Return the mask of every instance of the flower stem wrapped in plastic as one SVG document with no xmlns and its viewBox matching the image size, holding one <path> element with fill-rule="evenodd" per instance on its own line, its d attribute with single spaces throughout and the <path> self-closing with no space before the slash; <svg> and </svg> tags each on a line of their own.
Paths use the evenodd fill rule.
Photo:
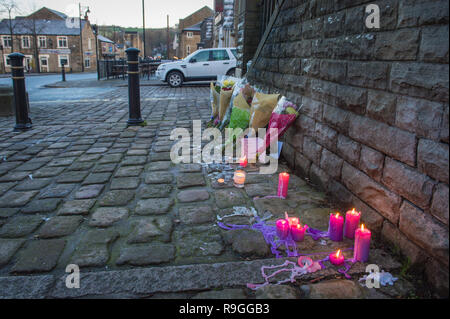
<svg viewBox="0 0 450 319">
<path fill-rule="evenodd" d="M 228 80 L 223 80 L 222 88 L 220 94 L 219 118 L 219 122 L 222 122 L 229 107 L 233 92 L 234 84 L 235 86 L 235 81 L 226 79 Z"/>
<path fill-rule="evenodd" d="M 259 148 L 258 153 L 263 154 L 273 141 L 277 140 L 284 135 L 289 128 L 295 121 L 299 114 L 299 108 L 294 104 L 290 102 L 283 96 L 279 101 L 271 116 L 267 133 L 266 132 L 265 143 Z M 277 129 L 277 133 L 272 135 L 271 129 Z"/>
<path fill-rule="evenodd" d="M 215 121 L 213 120 L 218 116 L 219 112 L 219 105 L 220 93 L 219 95 L 220 89 L 220 85 L 219 88 L 219 92 L 217 91 L 217 87 L 219 86 L 215 86 L 211 81 L 210 88 L 210 92 L 211 112 L 211 121 Z"/>
</svg>

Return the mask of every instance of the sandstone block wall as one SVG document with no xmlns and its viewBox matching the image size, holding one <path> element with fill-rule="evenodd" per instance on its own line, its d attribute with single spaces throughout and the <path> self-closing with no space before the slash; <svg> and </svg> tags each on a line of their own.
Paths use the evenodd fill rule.
<svg viewBox="0 0 450 319">
<path fill-rule="evenodd" d="M 449 202 L 449 24 L 449 2 L 445 0 L 389 0 L 377 1 L 355 0 L 286 0 L 255 67 L 248 77 L 251 82 L 269 92 L 279 92 L 303 107 L 301 115 L 285 136 L 284 157 L 299 175 L 305 176 L 349 208 L 354 206 L 363 211 L 365 222 L 377 235 L 398 247 L 414 264 L 422 266 L 429 280 L 443 296 L 448 294 L 449 246 L 448 242 Z M 377 4 L 381 11 L 381 29 L 367 29 L 365 25 L 367 4 Z"/>
</svg>

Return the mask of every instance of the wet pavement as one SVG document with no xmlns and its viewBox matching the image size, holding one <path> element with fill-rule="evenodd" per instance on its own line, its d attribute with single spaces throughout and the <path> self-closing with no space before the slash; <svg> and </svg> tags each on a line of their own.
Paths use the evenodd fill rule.
<svg viewBox="0 0 450 319">
<path fill-rule="evenodd" d="M 142 87 L 141 91 L 143 126 L 127 128 L 128 100 L 126 88 L 115 89 L 71 103 L 51 102 L 51 114 L 47 103 L 31 103 L 32 130 L 13 134 L 14 118 L 0 118 L 0 288 L 0 297 L 60 298 L 104 297 L 162 298 L 405 298 L 414 294 L 414 287 L 402 277 L 394 286 L 376 290 L 361 287 L 357 281 L 365 272 L 365 264 L 355 264 L 350 272 L 353 277 L 349 281 L 333 266 L 302 277 L 290 284 L 268 286 L 256 291 L 247 288 L 248 283 L 262 283 L 261 266 L 282 265 L 287 258 L 275 259 L 261 232 L 253 229 L 225 230 L 217 226 L 218 221 L 249 226 L 257 221 L 254 214 L 235 215 L 237 210 L 253 212 L 270 222 L 284 216 L 285 211 L 312 227 L 327 231 L 329 215 L 336 210 L 327 200 L 326 196 L 302 179 L 291 174 L 290 191 L 286 200 L 263 197 L 276 195 L 277 174 L 262 176 L 249 169 L 246 187 L 238 190 L 231 183 L 225 166 L 197 164 L 173 164 L 170 159 L 170 151 L 174 143 L 169 138 L 174 127 L 192 129 L 192 120 L 201 120 L 204 126 L 210 117 L 209 88 L 187 87 L 176 89 L 165 87 Z M 315 241 L 309 237 L 296 248 L 303 253 L 324 255 L 328 252 L 352 247 L 352 242 Z M 402 264 L 374 242 L 370 262 L 398 275 Z M 81 289 L 67 289 L 65 285 L 65 269 L 70 264 L 81 266 Z M 227 184 L 222 186 L 217 184 L 218 177 L 226 177 Z M 280 165 L 278 172 L 290 170 L 286 166 Z"/>
</svg>

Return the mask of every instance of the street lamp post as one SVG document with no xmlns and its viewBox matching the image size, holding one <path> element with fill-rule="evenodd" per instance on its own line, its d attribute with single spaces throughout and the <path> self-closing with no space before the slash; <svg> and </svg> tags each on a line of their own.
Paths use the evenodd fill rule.
<svg viewBox="0 0 450 319">
<path fill-rule="evenodd" d="M 79 18 L 80 36 L 80 42 L 81 60 L 81 69 L 83 73 L 85 71 L 84 64 L 85 63 L 84 58 L 83 42 L 82 29 L 82 9 L 88 9 L 85 11 L 85 15 L 88 13 L 90 13 L 89 7 L 83 7 L 82 8 L 81 3 L 79 3 Z"/>
</svg>

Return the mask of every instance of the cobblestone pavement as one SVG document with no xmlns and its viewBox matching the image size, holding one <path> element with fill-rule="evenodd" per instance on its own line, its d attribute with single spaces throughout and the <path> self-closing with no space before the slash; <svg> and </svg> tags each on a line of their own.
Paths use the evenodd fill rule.
<svg viewBox="0 0 450 319">
<path fill-rule="evenodd" d="M 275 260 L 261 233 L 250 230 L 225 231 L 217 227 L 217 216 L 222 216 L 227 223 L 250 224 L 253 217 L 223 217 L 232 213 L 235 206 L 255 207 L 261 217 L 271 212 L 273 221 L 288 212 L 312 227 L 326 230 L 331 209 L 324 195 L 296 176 L 291 176 L 290 192 L 287 200 L 257 198 L 276 194 L 277 176 L 262 176 L 250 172 L 245 189 L 217 185 L 218 167 L 195 164 L 174 165 L 170 160 L 169 152 L 174 142 L 169 139 L 174 127 L 191 128 L 192 120 L 208 121 L 210 112 L 208 88 L 193 87 L 177 89 L 144 86 L 141 90 L 142 114 L 147 126 L 127 128 L 128 110 L 127 88 L 121 88 L 95 98 L 74 103 L 31 104 L 33 129 L 23 133 L 13 133 L 14 118 L 0 118 L 0 298 L 83 297 L 224 298 L 374 298 L 407 297 L 415 291 L 410 283 L 400 278 L 395 286 L 376 290 L 362 289 L 356 281 L 365 271 L 364 264 L 353 267 L 354 280 L 347 280 L 331 267 L 308 276 L 291 285 L 265 287 L 255 293 L 246 287 L 247 282 L 262 283 L 261 266 L 281 264 L 284 260 Z M 325 252 L 352 246 L 352 241 L 324 246 L 308 238 L 298 246 L 302 253 Z M 375 246 L 370 259 L 387 271 L 398 272 L 402 264 Z M 68 264 L 79 264 L 82 273 L 81 288 L 69 290 L 65 286 L 65 269 Z M 281 166 L 278 171 L 289 169 Z"/>
</svg>

